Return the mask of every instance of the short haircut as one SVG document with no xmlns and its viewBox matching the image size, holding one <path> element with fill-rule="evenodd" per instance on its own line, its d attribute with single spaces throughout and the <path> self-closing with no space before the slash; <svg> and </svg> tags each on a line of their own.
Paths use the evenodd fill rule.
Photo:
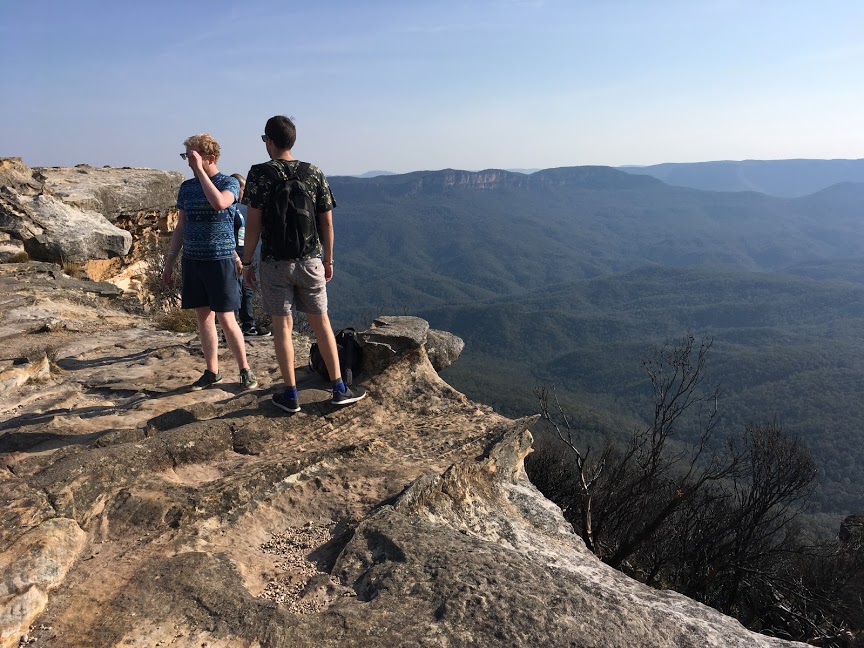
<svg viewBox="0 0 864 648">
<path fill-rule="evenodd" d="M 205 133 L 201 133 L 187 138 L 184 142 L 184 146 L 198 151 L 203 155 L 212 155 L 218 160 L 220 156 L 220 146 L 212 136 Z"/>
<path fill-rule="evenodd" d="M 290 118 L 281 115 L 272 117 L 267 121 L 265 128 L 265 134 L 273 143 L 277 149 L 284 150 L 291 150 L 296 142 L 296 129 L 294 124 Z"/>
<path fill-rule="evenodd" d="M 231 177 L 237 179 L 241 186 L 245 186 L 246 182 L 246 180 L 244 176 L 238 173 L 233 173 L 235 174 L 231 174 Z"/>
</svg>

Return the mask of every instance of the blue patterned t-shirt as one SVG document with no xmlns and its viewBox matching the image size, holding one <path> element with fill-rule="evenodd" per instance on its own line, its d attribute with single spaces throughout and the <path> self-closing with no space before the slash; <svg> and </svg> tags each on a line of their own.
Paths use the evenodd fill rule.
<svg viewBox="0 0 864 648">
<path fill-rule="evenodd" d="M 183 253 L 185 258 L 201 260 L 211 260 L 229 258 L 233 256 L 236 248 L 233 225 L 234 221 L 234 213 L 230 207 L 222 210 L 214 210 L 208 201 L 200 182 L 196 177 L 183 182 L 178 193 L 177 208 L 185 211 L 185 221 L 183 243 Z M 228 190 L 234 194 L 236 200 L 239 195 L 239 182 L 236 178 L 219 173 L 209 178 L 220 192 Z"/>
</svg>

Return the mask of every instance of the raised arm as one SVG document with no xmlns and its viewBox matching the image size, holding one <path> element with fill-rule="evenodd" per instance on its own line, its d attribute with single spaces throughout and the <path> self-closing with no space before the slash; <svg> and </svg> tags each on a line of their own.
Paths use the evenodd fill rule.
<svg viewBox="0 0 864 648">
<path fill-rule="evenodd" d="M 219 211 L 227 208 L 235 202 L 236 198 L 235 194 L 228 189 L 221 191 L 215 186 L 210 178 L 204 170 L 200 154 L 196 150 L 192 150 L 188 153 L 190 162 L 190 166 L 201 185 L 205 195 L 209 203 L 213 209 Z"/>
</svg>

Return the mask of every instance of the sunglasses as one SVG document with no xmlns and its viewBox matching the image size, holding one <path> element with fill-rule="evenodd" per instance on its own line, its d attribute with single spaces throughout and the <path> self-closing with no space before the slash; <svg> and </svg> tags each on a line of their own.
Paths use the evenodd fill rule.
<svg viewBox="0 0 864 648">
<path fill-rule="evenodd" d="M 263 134 L 261 136 L 261 141 L 266 143 L 267 139 L 267 136 Z"/>
<path fill-rule="evenodd" d="M 181 153 L 179 154 L 182 160 L 187 160 L 188 154 L 186 153 Z M 207 155 L 199 154 L 202 158 L 203 159 L 208 157 L 212 157 L 211 155 Z"/>
</svg>

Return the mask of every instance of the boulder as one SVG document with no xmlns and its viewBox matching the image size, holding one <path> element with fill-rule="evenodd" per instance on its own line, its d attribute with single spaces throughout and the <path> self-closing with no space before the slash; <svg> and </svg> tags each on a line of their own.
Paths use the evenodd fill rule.
<svg viewBox="0 0 864 648">
<path fill-rule="evenodd" d="M 32 258 L 41 260 L 82 263 L 92 259 L 106 258 L 125 255 L 132 245 L 132 234 L 114 226 L 99 212 L 75 208 L 48 194 L 25 195 L 6 187 L 0 190 L 0 226 L 22 242 L 27 253 Z"/>
<path fill-rule="evenodd" d="M 43 188 L 42 182 L 37 177 L 35 173 L 19 157 L 12 157 L 8 158 L 0 158 L 0 187 L 8 187 L 20 193 L 30 195 L 41 192 Z"/>
<path fill-rule="evenodd" d="M 363 371 L 378 371 L 392 363 L 395 359 L 407 353 L 423 348 L 436 371 L 440 371 L 453 364 L 458 358 L 464 346 L 464 340 L 448 332 L 430 329 L 428 322 L 420 318 L 409 316 L 380 316 L 374 320 L 369 329 L 358 333 L 358 340 L 363 348 Z"/>
<path fill-rule="evenodd" d="M 181 173 L 143 168 L 118 168 L 106 167 L 98 168 L 83 164 L 72 167 L 39 167 L 34 170 L 42 180 L 45 192 L 50 193 L 65 203 L 79 209 L 99 212 L 112 223 L 124 215 L 132 215 L 142 212 L 155 212 L 164 217 L 176 206 L 177 191 L 184 178 Z"/>
<path fill-rule="evenodd" d="M 432 329 L 429 329 L 424 347 L 431 363 L 435 370 L 439 372 L 454 364 L 458 359 L 464 347 L 464 341 L 459 337 L 449 332 Z"/>
</svg>

